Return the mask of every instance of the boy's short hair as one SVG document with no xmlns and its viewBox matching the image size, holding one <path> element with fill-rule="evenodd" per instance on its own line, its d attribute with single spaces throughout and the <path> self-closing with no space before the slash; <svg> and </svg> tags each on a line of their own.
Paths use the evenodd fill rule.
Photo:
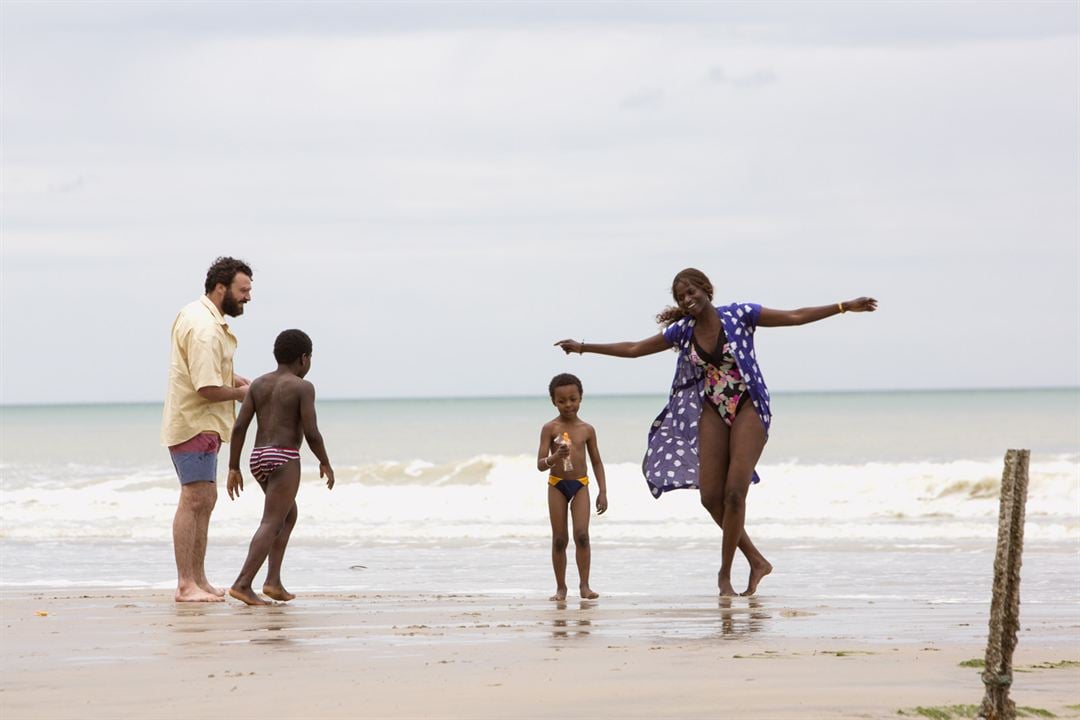
<svg viewBox="0 0 1080 720">
<path fill-rule="evenodd" d="M 311 355 L 312 349 L 312 341 L 306 333 L 298 329 L 289 329 L 280 333 L 275 340 L 273 351 L 275 359 L 282 364 L 291 364 L 305 354 Z"/>
<path fill-rule="evenodd" d="M 231 285 L 237 273 L 242 273 L 253 279 L 253 273 L 250 267 L 242 260 L 226 256 L 222 256 L 217 258 L 208 270 L 204 285 L 205 291 L 209 295 L 219 282 L 227 288 Z"/>
<path fill-rule="evenodd" d="M 557 387 L 572 385 L 576 386 L 580 395 L 584 395 L 581 380 L 574 375 L 567 373 L 561 373 L 554 377 L 549 384 L 549 395 L 554 400 L 554 392 Z"/>
</svg>

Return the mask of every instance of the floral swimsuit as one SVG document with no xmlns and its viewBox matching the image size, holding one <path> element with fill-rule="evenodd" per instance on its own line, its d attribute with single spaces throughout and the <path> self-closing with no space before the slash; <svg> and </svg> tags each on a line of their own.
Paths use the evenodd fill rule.
<svg viewBox="0 0 1080 720">
<path fill-rule="evenodd" d="M 725 424 L 731 427 L 737 414 L 744 404 L 750 399 L 750 395 L 733 355 L 732 349 L 721 326 L 717 344 L 719 355 L 705 351 L 694 337 L 690 353 L 690 361 L 704 373 L 704 395 L 709 404 L 713 406 Z"/>
</svg>

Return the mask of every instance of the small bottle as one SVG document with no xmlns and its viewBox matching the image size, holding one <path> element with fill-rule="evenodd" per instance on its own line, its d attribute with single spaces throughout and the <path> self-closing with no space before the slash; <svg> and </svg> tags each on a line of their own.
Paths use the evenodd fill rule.
<svg viewBox="0 0 1080 720">
<path fill-rule="evenodd" d="M 566 445 L 568 449 L 571 449 L 571 441 L 568 432 L 564 431 L 559 439 L 560 444 Z M 563 461 L 563 471 L 569 471 L 573 469 L 573 464 L 569 454 Z"/>
</svg>

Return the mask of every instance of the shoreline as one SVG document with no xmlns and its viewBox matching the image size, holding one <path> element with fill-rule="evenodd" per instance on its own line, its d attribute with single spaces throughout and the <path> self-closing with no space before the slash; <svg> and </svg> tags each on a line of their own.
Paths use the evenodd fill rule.
<svg viewBox="0 0 1080 720">
<path fill-rule="evenodd" d="M 251 608 L 235 603 L 175 604 L 169 592 L 68 589 L 0 592 L 4 653 L 0 662 L 0 713 L 4 718 L 189 717 L 206 713 L 236 717 L 507 718 L 558 717 L 715 717 L 728 711 L 755 718 L 885 718 L 918 707 L 979 703 L 983 690 L 978 670 L 959 663 L 983 657 L 985 645 L 936 639 L 930 627 L 923 636 L 871 642 L 835 636 L 814 613 L 766 600 L 734 599 L 732 603 L 665 597 L 612 597 L 556 603 L 534 596 L 382 592 L 310 593 L 287 605 Z M 1023 630 L 1015 658 L 1017 673 L 1012 695 L 1018 705 L 1045 709 L 1060 717 L 1080 717 L 1080 664 L 1075 640 L 1047 640 Z"/>
</svg>

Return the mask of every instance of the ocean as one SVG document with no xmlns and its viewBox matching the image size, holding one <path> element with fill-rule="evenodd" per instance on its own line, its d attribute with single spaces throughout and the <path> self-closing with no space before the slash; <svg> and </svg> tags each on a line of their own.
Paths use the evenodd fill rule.
<svg viewBox="0 0 1080 720">
<path fill-rule="evenodd" d="M 775 394 L 772 434 L 758 468 L 762 481 L 748 497 L 748 532 L 777 568 L 761 590 L 810 598 L 919 598 L 928 603 L 986 602 L 990 582 L 1003 454 L 1009 447 L 1032 450 L 1025 536 L 1025 585 L 1078 613 L 1080 598 L 1080 389 L 1026 390 Z M 319 421 L 338 480 L 332 492 L 318 479 L 316 459 L 305 448 L 298 521 L 284 569 L 289 589 L 540 593 L 551 589 L 545 476 L 534 468 L 541 425 L 556 414 L 547 397 L 319 401 Z M 172 587 L 175 581 L 171 550 L 171 523 L 179 491 L 167 451 L 158 444 L 160 404 L 0 407 L 0 589 L 44 587 Z M 608 480 L 609 511 L 592 519 L 593 586 L 614 593 L 715 593 L 715 568 L 719 566 L 720 532 L 702 510 L 695 491 L 673 491 L 658 500 L 650 495 L 639 471 L 648 427 L 665 402 L 662 396 L 585 396 L 579 415 L 595 426 Z M 227 585 L 236 574 L 261 513 L 262 495 L 254 481 L 236 502 L 224 495 L 227 447 L 219 462 L 219 501 L 212 519 L 207 567 L 213 582 Z M 570 584 L 577 582 L 571 554 Z"/>
</svg>

